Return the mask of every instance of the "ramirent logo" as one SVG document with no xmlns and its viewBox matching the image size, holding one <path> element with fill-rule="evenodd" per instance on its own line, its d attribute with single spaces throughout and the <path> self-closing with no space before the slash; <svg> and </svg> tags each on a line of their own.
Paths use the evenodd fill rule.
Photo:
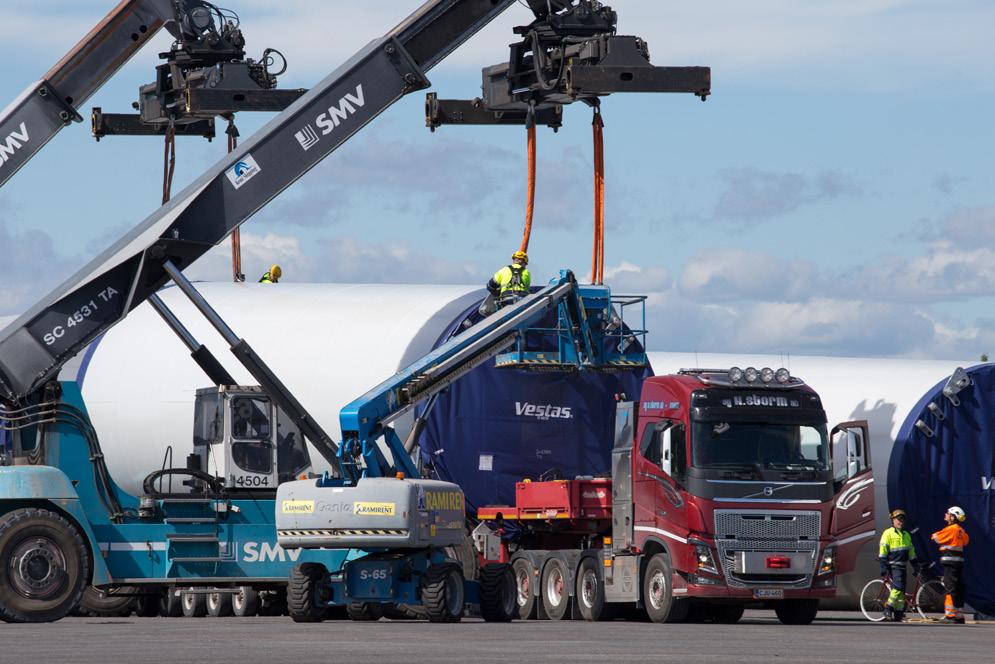
<svg viewBox="0 0 995 664">
<path fill-rule="evenodd" d="M 533 417 L 541 420 L 556 419 L 572 419 L 572 407 L 555 406 L 550 404 L 540 405 L 532 404 L 528 402 L 515 402 L 516 415 L 520 416 Z"/>
<path fill-rule="evenodd" d="M 26 123 L 21 122 L 19 131 L 13 131 L 2 141 L 0 141 L 0 167 L 4 166 L 8 160 L 29 141 L 29 135 L 26 127 Z"/>
<path fill-rule="evenodd" d="M 995 486 L 995 477 L 988 477 L 982 476 L 981 479 L 982 487 L 982 491 L 991 491 Z"/>
</svg>

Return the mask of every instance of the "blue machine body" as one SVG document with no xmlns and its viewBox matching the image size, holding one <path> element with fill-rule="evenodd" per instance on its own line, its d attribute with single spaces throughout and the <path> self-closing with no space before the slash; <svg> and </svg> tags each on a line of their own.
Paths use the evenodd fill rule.
<svg viewBox="0 0 995 664">
<path fill-rule="evenodd" d="M 90 549 L 93 572 L 92 585 L 197 584 L 285 583 L 294 564 L 301 562 L 320 562 L 330 569 L 340 569 L 346 560 L 361 554 L 339 550 L 284 550 L 276 544 L 275 499 L 244 494 L 230 500 L 211 498 L 157 498 L 152 518 L 139 518 L 139 498 L 124 491 L 112 481 L 107 489 L 120 503 L 124 516 L 119 523 L 112 519 L 98 488 L 86 440 L 74 426 L 64 423 L 50 424 L 45 439 L 46 465 L 0 467 L 0 514 L 21 507 L 45 507 L 62 513 L 78 526 Z M 63 383 L 62 402 L 85 413 L 85 407 L 76 382 Z"/>
<path fill-rule="evenodd" d="M 948 399 L 943 392 L 946 381 L 939 383 L 920 400 L 902 424 L 891 454 L 888 477 L 889 509 L 902 508 L 909 513 L 911 529 L 919 528 L 912 537 L 918 554 L 934 562 L 940 560 L 937 545 L 930 541 L 930 535 L 944 527 L 943 515 L 950 506 L 957 505 L 965 510 L 967 517 L 963 525 L 971 540 L 965 552 L 965 573 L 968 605 L 990 616 L 995 613 L 995 496 L 995 365 L 985 364 L 966 369 L 972 382 Z"/>
</svg>

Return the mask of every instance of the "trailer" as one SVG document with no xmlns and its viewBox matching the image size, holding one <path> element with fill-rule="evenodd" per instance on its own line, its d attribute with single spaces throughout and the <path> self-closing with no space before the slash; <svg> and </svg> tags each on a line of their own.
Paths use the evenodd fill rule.
<svg viewBox="0 0 995 664">
<path fill-rule="evenodd" d="M 736 623 L 746 607 L 770 608 L 784 624 L 808 624 L 815 618 L 820 600 L 835 596 L 837 576 L 853 569 L 860 546 L 874 536 L 873 479 L 866 421 L 846 422 L 827 430 L 825 413 L 817 393 L 786 369 L 690 369 L 645 380 L 639 402 L 619 397 L 610 476 L 518 482 L 515 505 L 480 507 L 475 536 L 484 561 L 510 564 L 514 570 L 519 618 L 604 620 L 620 608 L 639 608 L 654 622 L 675 622 L 690 618 Z"/>
</svg>

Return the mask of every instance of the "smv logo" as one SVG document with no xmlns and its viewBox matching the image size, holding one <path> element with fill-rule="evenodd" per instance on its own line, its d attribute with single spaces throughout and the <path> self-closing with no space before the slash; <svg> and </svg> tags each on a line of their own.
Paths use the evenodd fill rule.
<svg viewBox="0 0 995 664">
<path fill-rule="evenodd" d="M 18 131 L 13 131 L 2 141 L 0 141 L 0 168 L 18 151 L 29 141 L 29 135 L 26 127 L 26 123 L 22 122 Z"/>
<path fill-rule="evenodd" d="M 279 544 L 267 542 L 245 542 L 242 549 L 242 561 L 246 563 L 261 562 L 285 562 L 288 560 L 296 563 L 303 549 L 295 549 L 287 550 L 282 548 Z"/>
<path fill-rule="evenodd" d="M 248 154 L 226 171 L 226 175 L 236 190 L 239 189 L 262 170 L 251 154 Z"/>
<path fill-rule="evenodd" d="M 313 125 L 310 123 L 295 133 L 295 137 L 303 150 L 307 151 L 319 142 L 322 136 L 330 135 L 342 122 L 347 119 L 365 105 L 365 97 L 362 84 L 358 84 L 354 93 L 348 93 L 341 97 L 336 104 L 329 107 L 326 112 L 319 114 L 315 119 Z"/>
</svg>

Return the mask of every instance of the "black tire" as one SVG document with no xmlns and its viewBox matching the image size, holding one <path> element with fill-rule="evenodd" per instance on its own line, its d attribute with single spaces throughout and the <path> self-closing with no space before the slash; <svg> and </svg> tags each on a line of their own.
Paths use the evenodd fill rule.
<svg viewBox="0 0 995 664">
<path fill-rule="evenodd" d="M 455 623 L 461 620 L 465 607 L 465 597 L 464 578 L 462 569 L 458 564 L 450 563 L 443 563 L 430 566 L 421 579 L 421 598 L 430 622 L 441 623 Z"/>
<path fill-rule="evenodd" d="M 322 622 L 326 617 L 328 611 L 327 600 L 328 602 L 327 584 L 328 572 L 326 567 L 320 563 L 301 563 L 294 566 L 289 581 L 287 591 L 287 605 L 290 616 L 294 622 L 305 623 Z"/>
<path fill-rule="evenodd" d="M 864 586 L 860 595 L 859 604 L 861 610 L 866 619 L 873 622 L 880 622 L 884 621 L 886 617 L 885 606 L 889 591 L 883 579 L 873 579 Z"/>
<path fill-rule="evenodd" d="M 207 615 L 206 595 L 202 593 L 184 592 L 181 595 L 182 613 L 184 617 L 191 618 L 200 618 Z"/>
<path fill-rule="evenodd" d="M 537 571 L 532 563 L 528 558 L 523 557 L 513 560 L 512 569 L 515 577 L 517 614 L 518 618 L 524 620 L 535 619 L 537 610 L 537 604 L 536 589 L 538 585 Z"/>
<path fill-rule="evenodd" d="M 542 603 L 543 612 L 547 620 L 561 620 L 566 617 L 571 603 L 569 573 L 565 560 L 558 557 L 550 557 L 543 567 L 541 578 L 539 598 Z"/>
<path fill-rule="evenodd" d="M 259 616 L 273 617 L 287 615 L 287 597 L 284 589 L 260 592 L 260 600 L 258 612 Z"/>
<path fill-rule="evenodd" d="M 146 618 L 150 618 L 159 616 L 161 591 L 154 594 L 147 594 L 137 597 L 135 603 L 135 613 L 137 617 Z"/>
<path fill-rule="evenodd" d="M 774 609 L 777 616 L 781 623 L 788 625 L 807 625 L 813 622 L 818 612 L 819 604 L 819 599 L 790 599 L 777 602 Z"/>
<path fill-rule="evenodd" d="M 106 594 L 92 586 L 87 586 L 73 614 L 88 617 L 126 617 L 130 615 L 136 604 L 134 595 L 138 589 L 134 587 L 115 587 L 113 594 Z"/>
<path fill-rule="evenodd" d="M 518 614 L 517 595 L 515 576 L 511 565 L 502 563 L 492 563 L 481 568 L 479 577 L 480 591 L 480 609 L 482 618 L 488 622 L 510 622 Z"/>
<path fill-rule="evenodd" d="M 392 620 L 421 620 L 426 618 L 426 613 L 423 607 L 416 607 L 404 604 L 383 604 L 383 617 Z"/>
<path fill-rule="evenodd" d="M 354 602 L 347 605 L 347 615 L 350 620 L 366 622 L 371 621 L 379 621 L 384 613 L 384 605 L 379 603 L 367 602 Z"/>
<path fill-rule="evenodd" d="M 51 622 L 63 618 L 78 604 L 88 583 L 90 572 L 90 559 L 89 550 L 77 528 L 59 514 L 44 509 L 32 508 L 20 508 L 0 516 L 0 620 L 8 622 Z"/>
<path fill-rule="evenodd" d="M 580 616 L 586 621 L 597 621 L 607 618 L 603 574 L 598 560 L 592 557 L 583 557 L 578 567 L 575 580 L 575 595 Z"/>
<path fill-rule="evenodd" d="M 735 624 L 741 619 L 745 611 L 744 605 L 720 604 L 710 606 L 709 613 L 710 619 L 717 624 Z"/>
<path fill-rule="evenodd" d="M 159 615 L 170 618 L 181 617 L 183 614 L 183 605 L 180 591 L 174 587 L 167 587 L 164 591 L 160 599 L 159 610 Z"/>
<path fill-rule="evenodd" d="M 212 617 L 228 617 L 233 615 L 232 596 L 229 592 L 217 592 L 206 595 L 206 602 L 208 615 Z"/>
<path fill-rule="evenodd" d="M 242 586 L 237 589 L 237 592 L 231 595 L 233 614 L 237 617 L 251 617 L 257 614 L 259 607 L 259 594 L 255 589 L 249 586 Z"/>
<path fill-rule="evenodd" d="M 945 598 L 946 592 L 942 582 L 937 579 L 931 579 L 920 585 L 915 595 L 915 601 L 916 611 L 922 619 L 929 621 L 936 621 L 942 619 L 945 614 Z"/>
<path fill-rule="evenodd" d="M 642 583 L 642 596 L 647 616 L 653 622 L 659 623 L 683 621 L 687 617 L 690 607 L 690 602 L 686 599 L 675 599 L 672 590 L 672 580 L 673 572 L 669 556 L 665 553 L 659 553 L 652 556 L 645 566 Z"/>
</svg>

